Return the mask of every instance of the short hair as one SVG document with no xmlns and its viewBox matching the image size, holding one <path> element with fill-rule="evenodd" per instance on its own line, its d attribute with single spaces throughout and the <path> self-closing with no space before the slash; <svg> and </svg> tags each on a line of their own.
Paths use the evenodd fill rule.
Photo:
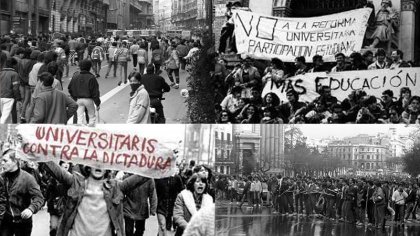
<svg viewBox="0 0 420 236">
<path fill-rule="evenodd" d="M 57 74 L 58 68 L 59 68 L 57 63 L 54 61 L 50 62 L 47 66 L 47 70 L 50 74 L 54 76 L 55 75 Z"/>
<path fill-rule="evenodd" d="M 306 61 L 305 57 L 301 56 L 297 57 L 295 59 L 297 62 L 306 63 Z"/>
<path fill-rule="evenodd" d="M 189 165 L 194 166 L 195 166 L 195 160 L 190 160 Z"/>
<path fill-rule="evenodd" d="M 45 72 L 41 73 L 39 77 L 42 82 L 44 86 L 48 87 L 52 86 L 53 82 L 54 82 L 54 78 L 52 74 L 48 72 Z"/>
<path fill-rule="evenodd" d="M 299 99 L 299 95 L 295 90 L 291 89 L 287 91 L 286 94 L 286 95 L 290 95 L 294 96 L 297 101 Z"/>
<path fill-rule="evenodd" d="M 315 62 L 317 60 L 321 59 L 322 61 L 323 57 L 320 55 L 315 55 L 314 57 L 313 55 L 312 61 Z"/>
<path fill-rule="evenodd" d="M 375 57 L 382 56 L 386 56 L 386 51 L 382 48 L 380 48 L 376 51 L 375 56 Z"/>
<path fill-rule="evenodd" d="M 17 161 L 16 155 L 16 151 L 14 149 L 8 148 L 10 149 L 5 149 L 7 150 L 3 151 L 2 156 L 0 159 L 2 159 L 5 155 L 9 154 L 10 159 L 15 162 Z"/>
<path fill-rule="evenodd" d="M 233 94 L 238 93 L 242 93 L 242 87 L 238 86 L 236 86 L 232 88 L 231 93 Z"/>
<path fill-rule="evenodd" d="M 117 42 L 113 42 L 112 45 L 113 46 L 117 46 Z"/>
<path fill-rule="evenodd" d="M 344 54 L 340 52 L 340 53 L 335 54 L 335 58 L 340 57 L 341 56 L 345 58 L 345 55 Z"/>
<path fill-rule="evenodd" d="M 16 55 L 23 54 L 24 54 L 24 49 L 20 47 L 19 46 L 16 50 L 16 54 L 15 52 Z"/>
<path fill-rule="evenodd" d="M 412 92 L 411 94 L 411 89 L 408 87 L 402 87 L 400 90 L 400 95 L 401 97 L 403 93 L 408 92 L 409 92 L 409 93 L 411 97 Z"/>
<path fill-rule="evenodd" d="M 383 92 L 382 91 L 382 95 L 387 95 L 391 97 L 392 98 L 393 98 L 393 94 L 394 95 L 392 90 L 388 90 L 390 89 L 386 90 Z"/>
<path fill-rule="evenodd" d="M 403 60 L 403 57 L 404 53 L 400 50 L 398 49 L 393 51 L 397 52 L 397 55 L 399 55 L 401 60 L 402 58 Z"/>
<path fill-rule="evenodd" d="M 141 80 L 141 74 L 138 72 L 134 72 L 136 73 L 132 73 L 130 76 L 130 80 L 132 78 L 134 78 L 138 81 L 140 82 Z"/>
<path fill-rule="evenodd" d="M 272 58 L 271 61 L 271 63 L 275 65 L 277 68 L 281 69 L 285 68 L 284 67 L 283 61 L 278 58 Z"/>
<path fill-rule="evenodd" d="M 8 68 L 15 68 L 18 62 L 17 61 L 15 58 L 11 57 L 12 58 L 8 58 L 6 61 L 5 66 Z"/>
<path fill-rule="evenodd" d="M 363 53 L 363 57 L 373 56 L 373 52 L 369 50 L 368 50 Z"/>
<path fill-rule="evenodd" d="M 0 47 L 1 50 L 6 50 L 7 48 L 8 47 L 4 44 L 1 44 Z"/>
<path fill-rule="evenodd" d="M 81 61 L 80 60 L 79 66 L 80 70 L 85 71 L 90 71 L 92 67 L 92 62 L 90 60 L 86 59 L 85 59 Z"/>
<path fill-rule="evenodd" d="M 414 96 L 410 99 L 409 104 L 411 104 L 414 100 L 418 100 L 416 101 L 420 102 L 420 96 Z"/>
</svg>

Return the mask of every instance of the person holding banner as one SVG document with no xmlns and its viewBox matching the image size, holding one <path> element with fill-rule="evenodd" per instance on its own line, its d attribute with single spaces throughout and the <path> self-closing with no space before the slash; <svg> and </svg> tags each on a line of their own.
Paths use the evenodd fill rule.
<svg viewBox="0 0 420 236">
<path fill-rule="evenodd" d="M 109 179 L 109 171 L 96 167 L 83 166 L 83 175 L 77 172 L 70 173 L 62 168 L 54 162 L 51 161 L 44 164 L 48 172 L 61 183 L 67 187 L 67 198 L 61 223 L 57 231 L 57 236 L 101 235 L 102 236 L 125 236 L 124 218 L 123 211 L 123 201 L 124 195 L 129 193 L 149 180 L 149 178 L 136 175 L 131 176 L 120 182 L 113 179 Z"/>
<path fill-rule="evenodd" d="M 3 154 L 0 160 L 2 172 L 1 177 L 4 181 L 4 184 L 6 196 L 6 208 L 0 229 L 0 235 L 5 236 L 11 236 L 15 235 L 24 236 L 30 236 L 31 234 L 33 225 L 32 220 L 32 216 L 40 210 L 44 204 L 44 199 L 39 186 L 34 177 L 20 168 L 20 160 L 18 159 L 14 150 L 8 149 Z"/>
<path fill-rule="evenodd" d="M 343 53 L 339 53 L 335 55 L 336 63 L 337 63 L 336 66 L 331 69 L 331 72 L 338 72 L 345 71 L 349 70 L 349 68 L 345 61 L 345 55 Z"/>
</svg>

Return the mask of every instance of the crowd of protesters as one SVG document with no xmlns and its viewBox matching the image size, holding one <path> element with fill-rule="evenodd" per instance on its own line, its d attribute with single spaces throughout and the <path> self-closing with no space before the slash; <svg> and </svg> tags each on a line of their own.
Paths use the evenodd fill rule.
<svg viewBox="0 0 420 236">
<path fill-rule="evenodd" d="M 158 231 L 152 234 L 161 236 L 172 235 L 180 236 L 199 235 L 214 235 L 214 191 L 212 185 L 212 171 L 205 165 L 195 165 L 195 161 L 190 161 L 189 165 L 179 164 L 178 173 L 170 177 L 159 179 L 152 179 L 119 171 L 111 171 L 92 166 L 73 165 L 62 161 L 58 164 L 53 162 L 35 163 L 21 160 L 16 152 L 8 142 L 2 145 L 0 163 L 0 235 L 15 235 L 30 236 L 34 226 L 32 217 L 46 206 L 50 217 L 49 236 L 60 235 L 64 236 L 79 235 L 117 235 L 121 236 L 144 235 L 146 221 L 151 217 L 156 217 L 158 222 L 156 226 Z"/>
<path fill-rule="evenodd" d="M 374 55 L 371 51 L 366 51 L 363 55 L 357 52 L 352 53 L 348 58 L 342 53 L 335 55 L 336 63 L 324 63 L 322 56 L 314 56 L 311 64 L 307 63 L 304 57 L 297 57 L 294 63 L 283 63 L 279 58 L 273 58 L 268 66 L 264 60 L 255 60 L 248 57 L 232 68 L 227 67 L 228 61 L 222 56 L 215 55 L 213 78 L 216 92 L 215 97 L 215 111 L 217 115 L 216 123 L 259 123 L 263 124 L 294 123 L 389 123 L 395 124 L 400 123 L 409 124 L 420 123 L 420 98 L 416 91 L 412 91 L 407 87 L 401 87 L 399 95 L 388 89 L 383 91 L 380 99 L 363 90 L 355 90 L 349 93 L 348 97 L 342 101 L 333 96 L 329 86 L 323 86 L 318 90 L 319 96 L 310 102 L 304 102 L 300 100 L 298 92 L 291 88 L 286 90 L 286 100 L 281 100 L 275 93 L 270 92 L 262 96 L 263 89 L 268 82 L 281 83 L 294 76 L 317 72 L 339 72 L 344 71 L 394 69 L 413 66 L 413 63 L 403 61 L 403 52 L 395 50 L 388 58 L 384 49 L 378 49 Z"/>
<path fill-rule="evenodd" d="M 3 35 L 0 39 L 1 56 L 0 65 L 1 87 L 0 91 L 1 107 L 1 117 L 0 124 L 11 123 L 41 123 L 66 124 L 70 117 L 74 117 L 74 123 L 92 125 L 97 122 L 97 114 L 101 106 L 100 93 L 100 73 L 102 66 L 106 63 L 108 67 L 104 79 L 108 79 L 110 75 L 117 79 L 116 86 L 130 82 L 131 88 L 128 123 L 151 123 L 149 116 L 150 108 L 154 108 L 157 115 L 156 123 L 165 123 L 165 118 L 161 101 L 164 92 L 170 92 L 170 86 L 178 90 L 180 81 L 180 70 L 186 70 L 189 61 L 194 57 L 201 46 L 199 41 L 174 38 L 169 39 L 156 37 L 142 38 L 131 38 L 123 36 L 107 37 L 100 36 L 84 38 L 80 35 L 76 36 L 63 36 L 54 39 L 46 36 L 32 37 Z M 68 97 L 63 84 L 65 78 L 72 79 L 67 89 L 71 97 Z M 165 70 L 170 80 L 169 85 L 161 75 Z M 134 68 L 132 73 L 128 73 L 128 64 L 132 62 Z M 75 73 L 69 74 L 70 68 L 77 65 L 78 69 Z"/>
<path fill-rule="evenodd" d="M 397 178 L 345 176 L 334 178 L 328 177 L 309 177 L 305 176 L 289 177 L 284 177 L 280 175 L 258 173 L 247 176 L 220 176 L 215 181 L 217 201 L 227 200 L 232 204 L 238 204 L 241 208 L 245 203 L 250 207 L 269 207 L 273 209 L 271 213 L 292 216 L 322 217 L 327 220 L 338 220 L 353 224 L 369 226 L 384 229 L 387 220 L 392 221 L 399 227 L 407 223 L 416 223 L 418 219 L 418 212 L 420 201 L 420 191 L 418 179 L 409 179 Z"/>
</svg>

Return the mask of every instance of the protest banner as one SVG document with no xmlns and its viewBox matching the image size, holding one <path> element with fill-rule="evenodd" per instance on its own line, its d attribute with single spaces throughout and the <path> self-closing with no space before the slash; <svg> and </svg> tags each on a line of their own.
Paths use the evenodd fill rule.
<svg viewBox="0 0 420 236">
<path fill-rule="evenodd" d="M 300 94 L 299 101 L 311 102 L 319 95 L 318 91 L 321 86 L 327 86 L 331 88 L 331 93 L 340 101 L 344 100 L 353 90 L 364 90 L 367 94 L 380 98 L 383 91 L 388 90 L 393 91 L 395 97 L 399 96 L 401 87 L 409 87 L 414 95 L 420 93 L 420 68 L 400 68 L 398 69 L 369 70 L 359 71 L 350 71 L 330 73 L 323 72 L 315 73 L 308 73 L 289 78 L 283 81 L 276 83 L 269 79 L 263 90 L 262 96 L 264 97 L 267 93 L 273 92 L 279 97 L 281 101 L 287 101 L 286 92 L 292 88 Z"/>
<path fill-rule="evenodd" d="M 17 155 L 24 160 L 38 162 L 44 162 L 53 161 L 57 162 L 61 160 L 94 167 L 127 172 L 153 178 L 162 178 L 171 176 L 175 173 L 176 161 L 176 156 L 174 152 L 178 147 L 177 140 L 165 138 L 165 132 L 156 132 L 156 127 L 152 126 L 137 126 L 133 131 L 119 131 L 109 130 L 105 128 L 93 128 L 73 126 L 51 125 L 20 125 L 16 127 L 18 134 L 22 139 L 17 148 Z"/>
<path fill-rule="evenodd" d="M 270 60 L 272 58 L 278 58 L 285 62 L 294 62 L 295 58 L 302 55 L 308 61 L 312 61 L 312 57 L 316 55 L 322 55 L 325 62 L 330 62 L 335 61 L 334 55 L 340 52 L 348 56 L 353 52 L 361 50 L 368 20 L 371 13 L 372 9 L 368 8 L 363 8 L 335 14 L 318 17 L 306 18 L 282 18 L 264 15 L 240 10 L 234 11 L 235 36 L 238 53 L 246 55 L 253 58 Z"/>
</svg>

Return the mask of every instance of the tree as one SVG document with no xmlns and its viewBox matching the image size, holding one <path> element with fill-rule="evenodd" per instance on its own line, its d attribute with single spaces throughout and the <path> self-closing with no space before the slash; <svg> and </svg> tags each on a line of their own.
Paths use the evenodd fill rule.
<svg viewBox="0 0 420 236">
<path fill-rule="evenodd" d="M 296 145 L 300 143 L 304 143 L 306 142 L 306 138 L 303 134 L 301 130 L 300 131 L 299 126 L 291 125 L 289 125 L 285 127 L 284 135 L 285 147 L 285 151 L 286 153 L 290 153 L 291 149 L 292 151 Z"/>
<path fill-rule="evenodd" d="M 409 174 L 414 177 L 418 177 L 416 176 L 420 175 L 420 156 L 419 158 L 420 152 L 420 143 L 416 143 L 413 148 L 412 150 L 411 150 L 402 157 L 403 163 L 404 163 L 404 167 L 403 170 Z"/>
<path fill-rule="evenodd" d="M 210 36 L 206 32 L 203 36 L 203 47 L 198 52 L 191 62 L 192 68 L 189 76 L 187 79 L 187 85 L 189 89 L 189 95 L 186 100 L 187 104 L 187 115 L 191 123 L 214 123 L 216 119 L 214 106 L 215 102 L 214 89 L 214 83 L 212 80 L 210 71 L 212 71 L 214 55 L 212 51 L 213 44 Z"/>
</svg>

